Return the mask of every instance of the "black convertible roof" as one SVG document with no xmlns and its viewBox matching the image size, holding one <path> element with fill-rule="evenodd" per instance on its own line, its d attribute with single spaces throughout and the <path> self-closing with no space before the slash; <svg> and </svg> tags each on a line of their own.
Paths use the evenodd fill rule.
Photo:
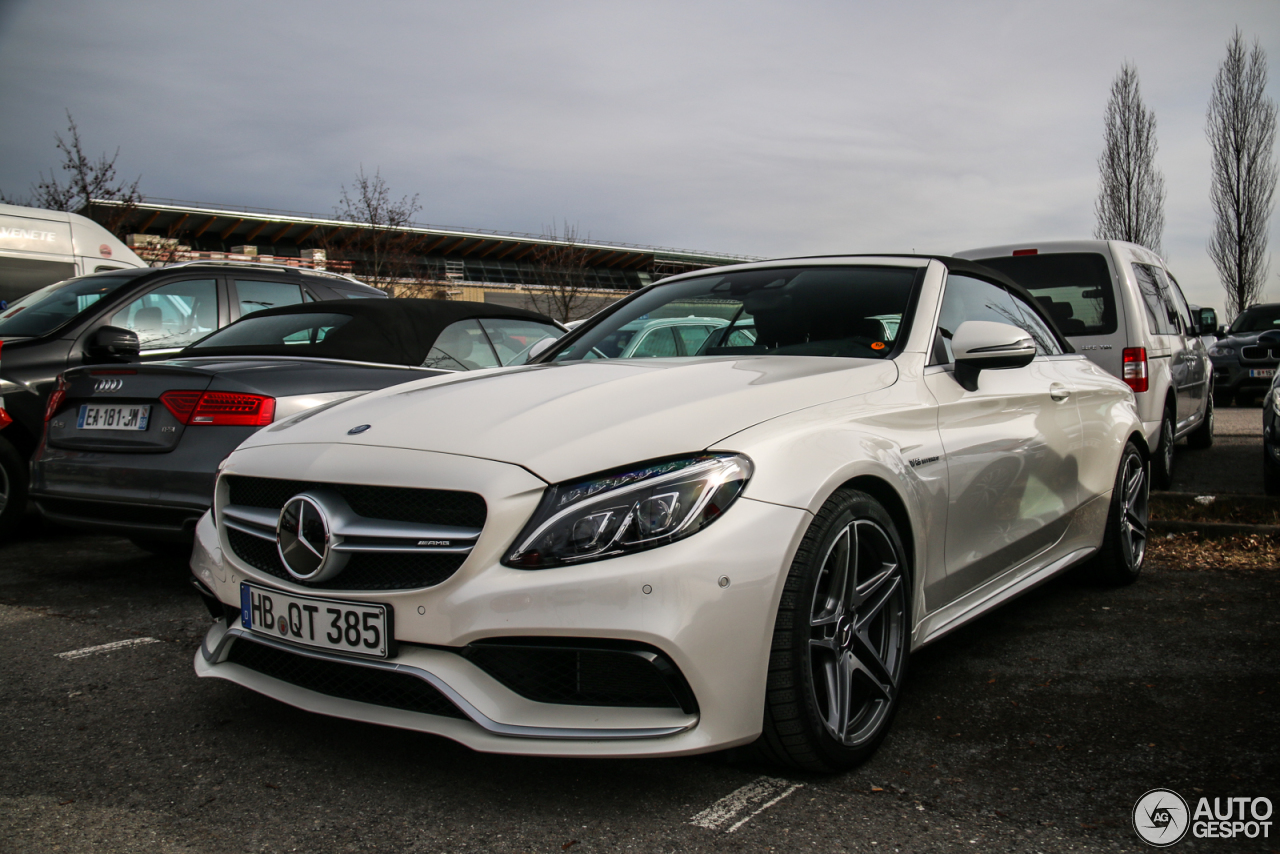
<svg viewBox="0 0 1280 854">
<path fill-rule="evenodd" d="M 178 356 L 303 356 L 416 366 L 422 365 L 441 331 L 452 323 L 470 318 L 498 318 L 523 319 L 551 325 L 555 321 L 544 315 L 523 309 L 484 303 L 425 299 L 392 299 L 386 300 L 344 299 L 277 307 L 255 312 L 201 340 L 207 340 L 248 320 L 282 315 L 337 314 L 350 316 L 351 320 L 331 332 L 318 344 L 207 346 L 195 341 Z"/>
</svg>

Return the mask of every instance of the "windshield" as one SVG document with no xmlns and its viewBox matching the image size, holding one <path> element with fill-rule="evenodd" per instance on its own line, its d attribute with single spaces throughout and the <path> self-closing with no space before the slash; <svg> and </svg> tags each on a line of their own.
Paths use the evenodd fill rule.
<svg viewBox="0 0 1280 854">
<path fill-rule="evenodd" d="M 695 278 L 657 286 L 633 298 L 606 317 L 592 324 L 585 335 L 547 358 L 554 361 L 706 355 L 788 355 L 885 359 L 906 329 L 903 319 L 919 271 L 918 267 L 824 266 L 760 269 Z"/>
<path fill-rule="evenodd" d="M 95 275 L 88 277 L 67 280 L 49 285 L 31 293 L 10 304 L 0 315 L 0 337 L 37 337 L 53 331 L 135 277 Z"/>
<path fill-rule="evenodd" d="M 1280 304 L 1250 308 L 1238 316 L 1231 326 L 1229 331 L 1233 334 L 1251 334 L 1280 328 Z M 4 327 L 0 327 L 1 332 Z"/>
</svg>

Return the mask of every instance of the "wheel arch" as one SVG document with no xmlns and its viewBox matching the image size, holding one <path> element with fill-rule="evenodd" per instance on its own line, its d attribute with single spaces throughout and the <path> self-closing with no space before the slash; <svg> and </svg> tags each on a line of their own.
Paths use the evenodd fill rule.
<svg viewBox="0 0 1280 854">
<path fill-rule="evenodd" d="M 855 489 L 868 494 L 883 506 L 896 527 L 906 553 L 907 566 L 913 585 L 917 577 L 915 531 L 904 499 L 890 482 L 876 475 L 864 474 L 852 478 L 840 485 L 839 489 Z"/>
</svg>

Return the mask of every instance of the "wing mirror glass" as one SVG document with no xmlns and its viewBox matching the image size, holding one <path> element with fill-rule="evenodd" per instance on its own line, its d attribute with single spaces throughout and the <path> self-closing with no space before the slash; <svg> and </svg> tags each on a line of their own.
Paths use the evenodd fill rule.
<svg viewBox="0 0 1280 854">
<path fill-rule="evenodd" d="M 138 358 L 140 353 L 140 342 L 136 333 L 123 327 L 103 326 L 91 334 L 86 347 L 86 355 L 90 361 L 130 361 Z"/>
<path fill-rule="evenodd" d="M 955 380 L 968 391 L 976 391 L 980 370 L 1019 368 L 1028 365 L 1036 356 L 1036 348 L 1033 340 L 1025 330 L 1010 324 L 988 321 L 964 321 L 957 329 L 952 340 L 952 350 L 955 363 Z"/>
</svg>

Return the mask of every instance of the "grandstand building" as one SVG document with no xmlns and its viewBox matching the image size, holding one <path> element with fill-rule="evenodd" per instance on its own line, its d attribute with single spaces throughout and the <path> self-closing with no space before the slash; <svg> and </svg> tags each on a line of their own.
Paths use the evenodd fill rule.
<svg viewBox="0 0 1280 854">
<path fill-rule="evenodd" d="M 582 287 L 613 298 L 673 274 L 757 259 L 751 257 L 592 240 L 565 241 L 541 235 L 424 225 L 390 229 L 302 213 L 254 208 L 231 208 L 163 199 L 149 199 L 133 207 L 116 229 L 139 255 L 157 265 L 181 260 L 220 259 L 255 260 L 335 270 L 368 279 L 394 293 L 403 290 L 440 297 L 512 303 L 511 294 L 544 285 L 549 249 L 571 245 Z M 394 251 L 398 262 L 394 274 L 378 273 L 371 251 Z M 108 209 L 111 203 L 94 203 L 102 218 L 120 213 Z M 380 249 L 370 250 L 374 236 Z"/>
</svg>

